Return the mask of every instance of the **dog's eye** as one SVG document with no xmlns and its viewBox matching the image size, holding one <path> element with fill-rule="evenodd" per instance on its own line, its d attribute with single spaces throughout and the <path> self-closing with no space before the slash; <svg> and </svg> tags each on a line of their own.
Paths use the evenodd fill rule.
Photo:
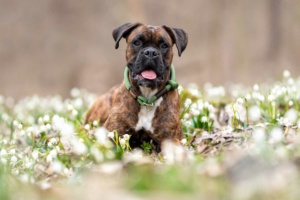
<svg viewBox="0 0 300 200">
<path fill-rule="evenodd" d="M 135 46 L 140 46 L 141 45 L 141 41 L 138 40 L 133 43 Z"/>
<path fill-rule="evenodd" d="M 165 49 L 168 48 L 168 45 L 164 43 L 162 45 L 161 43 L 161 48 Z"/>
</svg>

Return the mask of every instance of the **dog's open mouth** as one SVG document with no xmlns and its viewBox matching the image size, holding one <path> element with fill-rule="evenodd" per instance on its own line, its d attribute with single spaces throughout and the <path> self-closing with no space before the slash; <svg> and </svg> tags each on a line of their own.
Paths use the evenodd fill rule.
<svg viewBox="0 0 300 200">
<path fill-rule="evenodd" d="M 149 80 L 153 80 L 157 78 L 157 75 L 155 71 L 150 69 L 149 69 L 142 71 L 140 75 L 142 77 Z"/>
</svg>

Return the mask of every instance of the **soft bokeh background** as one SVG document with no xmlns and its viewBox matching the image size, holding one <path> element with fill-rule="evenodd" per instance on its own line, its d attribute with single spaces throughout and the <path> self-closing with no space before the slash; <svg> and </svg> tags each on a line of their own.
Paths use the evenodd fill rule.
<svg viewBox="0 0 300 200">
<path fill-rule="evenodd" d="M 126 46 L 124 40 L 118 50 L 114 50 L 114 43 L 111 33 L 113 28 L 126 22 L 141 22 L 154 25 L 166 25 L 185 29 L 189 35 L 189 44 L 181 59 L 175 54 L 174 63 L 177 70 L 177 80 L 184 86 L 191 82 L 201 85 L 206 82 L 210 82 L 216 85 L 225 85 L 229 83 L 237 83 L 249 85 L 278 79 L 284 69 L 290 70 L 293 76 L 299 76 L 300 72 L 300 0 L 249 0 L 245 1 L 235 0 L 191 0 L 187 1 L 175 0 L 152 1 L 132 0 L 85 0 L 25 0 L 0 0 L 0 94 L 17 98 L 34 94 L 46 95 L 59 94 L 67 97 L 72 87 L 79 87 L 100 94 L 115 84 L 121 82 L 125 61 L 124 51 Z"/>
</svg>

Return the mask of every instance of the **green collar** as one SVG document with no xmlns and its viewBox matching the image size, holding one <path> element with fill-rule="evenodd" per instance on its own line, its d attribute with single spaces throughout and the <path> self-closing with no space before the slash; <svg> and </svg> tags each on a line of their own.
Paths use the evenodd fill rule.
<svg viewBox="0 0 300 200">
<path fill-rule="evenodd" d="M 148 99 L 142 96 L 137 94 L 137 92 L 133 89 L 131 85 L 128 77 L 129 75 L 129 68 L 126 66 L 124 73 L 124 81 L 126 89 L 128 90 L 133 97 L 134 98 L 137 100 L 140 105 L 145 106 L 154 106 L 155 102 L 162 96 L 169 91 L 178 88 L 178 84 L 175 80 L 175 70 L 173 64 L 171 66 L 171 73 L 170 80 L 169 80 L 164 88 L 156 94 Z"/>
</svg>

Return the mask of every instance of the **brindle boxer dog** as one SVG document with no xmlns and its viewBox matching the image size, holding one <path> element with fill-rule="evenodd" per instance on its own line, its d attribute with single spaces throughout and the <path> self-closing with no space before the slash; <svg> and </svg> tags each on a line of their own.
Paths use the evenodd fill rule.
<svg viewBox="0 0 300 200">
<path fill-rule="evenodd" d="M 180 121 L 180 102 L 179 95 L 176 89 L 178 85 L 175 81 L 174 69 L 172 63 L 173 53 L 172 48 L 175 43 L 178 50 L 179 57 L 187 46 L 188 39 L 187 34 L 184 30 L 176 28 L 171 28 L 167 26 L 156 26 L 146 25 L 139 23 L 127 23 L 118 27 L 113 30 L 113 37 L 115 41 L 115 48 L 119 48 L 119 43 L 122 38 L 125 38 L 127 43 L 126 56 L 127 66 L 125 70 L 123 83 L 113 88 L 107 93 L 99 97 L 87 114 L 86 123 L 90 123 L 96 120 L 100 120 L 100 124 L 110 131 L 116 130 L 121 135 L 127 134 L 131 135 L 130 142 L 131 148 L 140 147 L 143 141 L 151 143 L 155 150 L 159 152 L 162 141 L 166 139 L 170 139 L 178 143 L 183 138 Z"/>
</svg>

